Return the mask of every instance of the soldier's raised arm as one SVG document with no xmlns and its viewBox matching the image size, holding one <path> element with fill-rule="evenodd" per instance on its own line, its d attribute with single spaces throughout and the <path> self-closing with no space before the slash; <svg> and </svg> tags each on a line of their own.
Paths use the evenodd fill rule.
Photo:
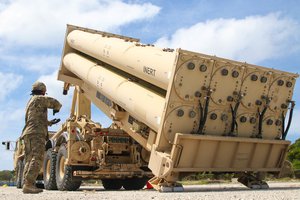
<svg viewBox="0 0 300 200">
<path fill-rule="evenodd" d="M 53 115 L 58 112 L 59 112 L 59 111 L 62 106 L 62 105 L 59 101 L 54 98 L 50 97 L 45 97 L 45 99 L 46 107 L 50 109 L 53 109 Z"/>
</svg>

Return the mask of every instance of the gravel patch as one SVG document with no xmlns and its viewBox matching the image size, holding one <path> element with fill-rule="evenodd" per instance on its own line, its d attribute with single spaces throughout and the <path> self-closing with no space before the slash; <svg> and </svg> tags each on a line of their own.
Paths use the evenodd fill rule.
<svg viewBox="0 0 300 200">
<path fill-rule="evenodd" d="M 72 192 L 62 191 L 45 191 L 39 194 L 23 194 L 21 190 L 14 187 L 0 187 L 0 200 L 32 200 L 36 199 L 43 200 L 70 200 L 74 199 L 83 200 L 100 200 L 118 200 L 122 199 L 139 200 L 163 200 L 161 199 L 170 200 L 183 200 L 181 199 L 192 200 L 198 199 L 205 200 L 218 200 L 216 199 L 225 200 L 270 200 L 268 199 L 277 200 L 300 200 L 300 181 L 297 182 L 273 182 L 269 183 L 270 188 L 266 190 L 251 190 L 238 183 L 222 184 L 197 185 L 189 186 L 184 186 L 184 192 L 161 193 L 157 191 L 144 189 L 145 190 L 133 191 L 120 190 L 116 191 L 106 191 L 100 186 L 83 186 L 77 191 Z"/>
</svg>

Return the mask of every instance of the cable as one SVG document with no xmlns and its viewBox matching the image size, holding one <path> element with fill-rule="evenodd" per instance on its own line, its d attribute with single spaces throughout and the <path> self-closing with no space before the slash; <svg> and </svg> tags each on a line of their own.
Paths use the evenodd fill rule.
<svg viewBox="0 0 300 200">
<path fill-rule="evenodd" d="M 203 115 L 203 109 L 200 99 L 199 101 L 199 113 L 200 111 L 199 124 L 197 134 L 201 134 L 202 125 Z"/>
<path fill-rule="evenodd" d="M 228 136 L 234 136 L 234 131 L 237 130 L 238 132 L 237 126 L 238 128 L 238 124 L 236 120 L 237 111 L 239 107 L 241 100 L 242 97 L 239 93 L 237 101 L 234 108 L 233 107 L 230 103 L 230 105 L 232 116 L 231 130 L 230 131 L 228 134 Z"/>
<path fill-rule="evenodd" d="M 289 101 L 290 104 L 291 102 L 291 108 L 290 110 L 288 122 L 287 126 L 285 130 L 283 128 L 282 132 L 284 130 L 283 134 L 282 135 L 282 139 L 285 140 L 291 124 L 293 115 L 293 111 L 295 106 L 295 101 Z M 285 118 L 284 119 L 285 121 Z"/>
<path fill-rule="evenodd" d="M 261 113 L 260 112 L 258 107 L 259 122 L 258 129 L 258 133 L 256 137 L 258 138 L 262 138 L 262 124 L 264 115 L 267 109 L 266 105 Z"/>
<path fill-rule="evenodd" d="M 205 134 L 203 132 L 204 126 L 206 122 L 208 111 L 209 104 L 210 100 L 210 97 L 211 93 L 209 87 L 207 90 L 207 94 L 205 102 L 204 111 L 201 103 L 199 100 L 200 114 L 200 119 L 199 128 L 197 132 L 197 134 L 203 134 L 201 135 Z"/>
<path fill-rule="evenodd" d="M 282 140 L 286 139 L 284 138 L 285 128 L 285 118 L 284 111 L 282 111 L 281 116 L 282 122 L 281 126 L 281 130 L 282 134 L 281 133 Z"/>
<path fill-rule="evenodd" d="M 263 118 L 269 106 L 270 100 L 267 96 L 266 99 L 266 104 L 262 112 L 259 111 L 259 107 L 258 109 L 259 121 L 258 129 L 258 133 L 256 137 L 258 138 L 262 138 L 262 126 Z"/>
</svg>

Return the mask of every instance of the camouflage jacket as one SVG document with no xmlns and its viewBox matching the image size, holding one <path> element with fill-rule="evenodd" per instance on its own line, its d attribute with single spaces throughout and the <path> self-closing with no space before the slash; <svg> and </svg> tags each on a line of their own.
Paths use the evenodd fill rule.
<svg viewBox="0 0 300 200">
<path fill-rule="evenodd" d="M 25 124 L 25 126 L 23 130 L 22 137 L 26 136 L 24 135 L 34 134 L 41 135 L 39 136 L 46 137 L 47 135 L 49 122 L 48 121 L 48 113 L 47 109 L 50 108 L 48 109 L 60 110 L 61 106 L 60 102 L 53 98 L 44 96 L 42 95 L 35 95 L 33 96 L 32 96 L 28 103 L 26 107 Z"/>
</svg>

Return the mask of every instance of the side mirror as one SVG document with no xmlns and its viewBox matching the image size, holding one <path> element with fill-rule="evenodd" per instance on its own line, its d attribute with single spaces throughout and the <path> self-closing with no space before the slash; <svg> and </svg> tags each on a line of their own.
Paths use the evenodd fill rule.
<svg viewBox="0 0 300 200">
<path fill-rule="evenodd" d="M 1 142 L 3 143 L 1 144 L 6 146 L 6 150 L 10 150 L 10 142 L 8 141 L 6 142 Z"/>
<path fill-rule="evenodd" d="M 6 145 L 6 150 L 10 150 L 10 142 L 7 142 Z"/>
</svg>

